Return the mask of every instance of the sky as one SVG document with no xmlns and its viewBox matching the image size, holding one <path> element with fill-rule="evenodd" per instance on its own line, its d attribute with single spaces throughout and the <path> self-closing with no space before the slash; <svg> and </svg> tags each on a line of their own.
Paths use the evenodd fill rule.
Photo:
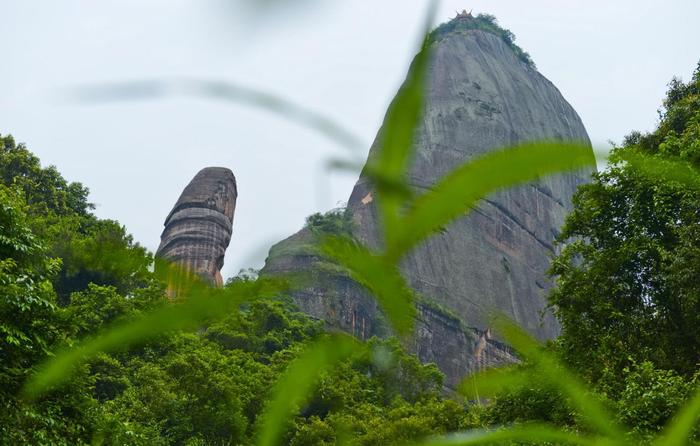
<svg viewBox="0 0 700 446">
<path fill-rule="evenodd" d="M 327 170 L 329 159 L 365 158 L 388 105 L 396 91 L 417 48 L 428 2 L 415 0 L 298 0 L 118 0 L 0 0 L 3 34 L 0 40 L 0 134 L 11 134 L 41 158 L 43 165 L 55 165 L 68 180 L 81 182 L 90 189 L 97 216 L 121 221 L 138 242 L 155 252 L 165 218 L 189 180 L 204 166 L 230 167 L 237 179 L 239 192 L 232 236 L 223 271 L 224 277 L 235 275 L 241 268 L 261 268 L 270 245 L 301 229 L 306 216 L 342 205 L 348 198 L 358 174 Z M 516 34 L 516 42 L 531 55 L 540 72 L 551 80 L 579 113 L 596 148 L 607 148 L 609 141 L 620 142 L 631 130 L 653 131 L 668 82 L 675 76 L 688 80 L 700 59 L 700 3 L 696 0 L 635 1 L 562 0 L 442 0 L 435 24 L 446 21 L 463 9 L 495 15 L 501 25 Z M 128 82 L 169 82 L 180 79 L 227 82 L 277 95 L 340 123 L 361 141 L 351 150 L 307 127 L 256 107 L 209 97 L 179 94 L 112 101 L 78 101 L 75 93 L 99 85 Z"/>
</svg>

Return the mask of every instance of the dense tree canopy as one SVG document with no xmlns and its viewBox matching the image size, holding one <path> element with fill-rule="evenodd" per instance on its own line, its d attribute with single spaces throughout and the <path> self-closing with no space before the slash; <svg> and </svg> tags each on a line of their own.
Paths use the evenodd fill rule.
<svg viewBox="0 0 700 446">
<path fill-rule="evenodd" d="M 567 220 L 560 241 L 573 240 L 553 263 L 552 272 L 557 278 L 557 286 L 549 299 L 562 325 L 561 349 L 568 362 L 586 374 L 588 378 L 603 385 L 613 385 L 626 368 L 648 360 L 656 367 L 690 378 L 697 371 L 700 348 L 700 194 L 700 190 L 694 185 L 651 176 L 637 165 L 624 161 L 629 154 L 643 154 L 653 159 L 678 161 L 700 169 L 700 66 L 689 83 L 672 80 L 657 129 L 647 135 L 636 132 L 629 135 L 621 146 L 613 149 L 607 169 L 594 175 L 592 183 L 582 186 L 574 198 L 574 210 Z M 623 390 L 610 389 L 614 394 Z"/>
<path fill-rule="evenodd" d="M 44 355 L 55 334 L 52 320 L 55 307 L 55 301 L 50 279 L 57 269 L 60 262 L 46 258 L 43 247 L 29 229 L 23 200 L 5 186 L 0 185 L 0 296 L 0 362 L 2 366 L 0 373 L 0 389 L 17 390 L 12 384 L 18 377 L 22 377 L 31 363 Z"/>
</svg>

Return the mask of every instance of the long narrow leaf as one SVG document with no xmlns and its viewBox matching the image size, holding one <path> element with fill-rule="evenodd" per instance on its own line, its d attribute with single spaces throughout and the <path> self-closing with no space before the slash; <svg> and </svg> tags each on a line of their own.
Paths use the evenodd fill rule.
<svg viewBox="0 0 700 446">
<path fill-rule="evenodd" d="M 270 112 L 314 130 L 340 145 L 356 153 L 360 147 L 364 146 L 363 141 L 338 122 L 325 115 L 315 112 L 282 97 L 263 91 L 229 82 L 198 79 L 159 79 L 103 84 L 77 87 L 71 90 L 70 97 L 83 103 L 96 103 L 133 100 L 155 99 L 175 95 L 186 95 L 203 97 L 251 106 Z"/>
<path fill-rule="evenodd" d="M 350 276 L 357 282 L 365 287 L 375 296 L 395 331 L 401 335 L 407 334 L 411 331 L 416 313 L 413 294 L 395 265 L 389 263 L 382 257 L 372 253 L 365 247 L 350 239 L 343 237 L 328 237 L 321 242 L 321 248 L 323 253 L 345 268 Z"/>
<path fill-rule="evenodd" d="M 502 428 L 498 430 L 476 430 L 452 434 L 442 437 L 429 439 L 422 442 L 415 443 L 411 446 L 464 446 L 494 444 L 503 444 L 503 442 L 525 442 L 529 444 L 535 443 L 589 445 L 601 444 L 597 439 L 582 436 L 542 424 L 528 424 L 526 425 Z"/>
<path fill-rule="evenodd" d="M 596 165 L 592 149 L 587 145 L 564 143 L 543 143 L 525 144 L 509 149 L 492 152 L 465 164 L 448 174 L 430 190 L 416 199 L 401 226 L 396 229 L 401 233 L 395 239 L 396 243 L 388 248 L 392 258 L 398 259 L 419 242 L 476 206 L 477 202 L 489 194 L 500 189 L 534 180 L 542 176 Z"/>
<path fill-rule="evenodd" d="M 491 397 L 500 392 L 510 390 L 514 388 L 522 386 L 530 382 L 532 378 L 531 374 L 526 370 L 518 366 L 509 366 L 511 367 L 496 368 L 488 369 L 478 373 L 466 377 L 460 384 L 458 389 L 459 393 L 469 398 L 486 398 Z"/>
<path fill-rule="evenodd" d="M 416 130 L 423 110 L 426 74 L 430 55 L 427 37 L 432 23 L 437 3 L 432 0 L 428 12 L 421 49 L 414 59 L 406 78 L 399 91 L 390 105 L 381 131 L 379 152 L 375 157 L 370 159 L 364 174 L 373 180 L 379 196 L 378 201 L 384 225 L 384 236 L 390 241 L 398 224 L 403 197 L 394 193 L 396 188 L 386 188 L 387 184 L 404 185 L 409 161 L 411 157 Z"/>
<path fill-rule="evenodd" d="M 584 385 L 574 374 L 570 372 L 552 355 L 542 349 L 540 344 L 521 328 L 504 316 L 498 316 L 493 321 L 494 329 L 503 336 L 507 343 L 516 349 L 523 357 L 531 362 L 536 368 L 537 372 L 568 397 L 574 407 L 583 418 L 593 428 L 613 439 L 621 439 L 623 436 L 621 428 L 613 421 L 613 417 L 598 400 L 591 396 Z"/>
<path fill-rule="evenodd" d="M 660 437 L 653 443 L 660 446 L 679 446 L 689 443 L 689 438 L 693 430 L 698 424 L 700 417 L 700 387 L 698 387 L 692 399 L 685 404 L 667 426 Z"/>
<path fill-rule="evenodd" d="M 638 152 L 626 151 L 615 155 L 611 160 L 619 159 L 624 161 L 650 178 L 662 182 L 673 181 L 695 189 L 700 189 L 700 172 L 689 163 L 684 161 L 667 159 Z"/>
<path fill-rule="evenodd" d="M 222 317 L 241 304 L 258 298 L 276 295 L 287 288 L 286 282 L 279 278 L 274 279 L 261 279 L 255 282 L 241 282 L 222 290 L 213 289 L 208 287 L 200 287 L 195 290 L 190 289 L 186 299 L 180 302 L 170 304 L 132 321 L 115 325 L 98 334 L 95 338 L 86 341 L 73 348 L 67 349 L 58 353 L 41 366 L 36 374 L 29 379 L 23 390 L 23 396 L 28 399 L 35 398 L 68 379 L 77 365 L 85 362 L 101 352 L 118 350 L 141 343 L 170 331 L 192 328 L 211 318 Z"/>
<path fill-rule="evenodd" d="M 315 343 L 309 345 L 301 355 L 291 363 L 285 372 L 275 385 L 273 395 L 264 412 L 257 444 L 261 446 L 274 446 L 278 444 L 287 420 L 304 401 L 322 372 L 329 369 L 334 365 L 347 358 L 361 346 L 351 336 L 338 334 L 326 337 Z"/>
</svg>

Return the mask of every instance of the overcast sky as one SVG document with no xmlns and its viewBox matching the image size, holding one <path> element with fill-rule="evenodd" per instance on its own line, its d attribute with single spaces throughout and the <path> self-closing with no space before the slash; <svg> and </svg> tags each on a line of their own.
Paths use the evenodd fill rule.
<svg viewBox="0 0 700 446">
<path fill-rule="evenodd" d="M 0 42 L 0 134 L 10 133 L 39 156 L 45 165 L 54 164 L 68 179 L 89 186 L 98 217 L 120 220 L 141 244 L 156 250 L 164 219 L 184 187 L 200 168 L 211 165 L 230 167 L 237 177 L 239 194 L 232 238 L 223 272 L 226 278 L 245 266 L 260 267 L 270 244 L 300 229 L 307 214 L 332 208 L 348 198 L 356 176 L 326 171 L 326 160 L 347 155 L 347 151 L 309 129 L 257 109 L 212 99 L 183 96 L 89 104 L 66 100 L 66 92 L 73 87 L 100 83 L 182 78 L 229 81 L 274 93 L 341 122 L 364 142 L 357 150 L 364 159 L 389 102 L 403 78 L 416 46 L 427 2 L 415 0 L 268 1 L 272 9 L 244 7 L 233 0 L 60 0 L 0 0 L 3 33 Z M 464 8 L 496 15 L 501 25 L 516 34 L 516 42 L 531 54 L 540 72 L 552 81 L 581 116 L 594 145 L 605 147 L 608 140 L 619 141 L 631 130 L 653 130 L 668 81 L 674 76 L 689 79 L 700 57 L 699 0 L 632 1 L 554 0 L 443 0 L 436 21 L 446 21 Z M 283 6 L 285 2 L 299 4 L 295 9 Z"/>
</svg>

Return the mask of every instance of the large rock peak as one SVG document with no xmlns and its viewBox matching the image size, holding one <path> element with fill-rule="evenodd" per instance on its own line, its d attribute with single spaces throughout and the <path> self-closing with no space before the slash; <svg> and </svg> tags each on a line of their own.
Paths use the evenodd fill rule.
<svg viewBox="0 0 700 446">
<path fill-rule="evenodd" d="M 546 272 L 556 249 L 553 242 L 571 208 L 571 198 L 577 186 L 588 179 L 589 170 L 548 177 L 521 187 L 505 190 L 489 196 L 471 214 L 454 222 L 442 233 L 429 238 L 404 259 L 402 270 L 409 283 L 422 297 L 413 348 L 422 360 L 436 362 L 446 375 L 448 384 L 455 384 L 463 374 L 481 367 L 512 359 L 508 349 L 488 336 L 487 315 L 492 309 L 504 312 L 539 338 L 554 337 L 558 331 L 558 324 L 552 315 L 545 312 L 545 294 L 550 286 Z M 457 17 L 431 33 L 431 59 L 428 69 L 425 109 L 415 137 L 415 152 L 409 174 L 409 182 L 417 191 L 426 190 L 445 174 L 464 162 L 490 151 L 523 142 L 547 139 L 590 143 L 580 118 L 552 83 L 536 71 L 527 54 L 514 44 L 512 34 L 498 27 L 491 16 Z M 374 300 L 360 287 L 341 275 L 323 271 L 315 284 L 294 294 L 295 301 L 304 311 L 363 338 L 385 334 Z M 303 248 L 313 236 L 307 228 L 271 248 L 263 273 L 276 273 L 311 269 L 323 262 Z M 370 182 L 361 176 L 349 198 L 348 209 L 355 224 L 354 236 L 371 246 L 380 246 L 377 211 Z M 380 148 L 379 136 L 370 149 L 370 159 Z"/>
<path fill-rule="evenodd" d="M 220 286 L 224 283 L 220 271 L 223 265 L 225 252 L 230 242 L 237 195 L 237 187 L 235 177 L 230 169 L 219 167 L 207 167 L 198 172 L 185 188 L 165 221 L 160 244 L 156 256 L 175 262 L 186 270 L 196 274 L 213 285 Z"/>
<path fill-rule="evenodd" d="M 558 331 L 558 323 L 549 313 L 542 316 L 545 305 L 544 294 L 549 287 L 546 272 L 556 249 L 553 242 L 571 208 L 571 198 L 577 186 L 585 181 L 591 172 L 577 172 L 548 177 L 521 187 L 505 190 L 487 197 L 470 215 L 451 224 L 444 233 L 432 237 L 408 255 L 403 264 L 405 276 L 416 290 L 453 310 L 470 326 L 486 329 L 487 313 L 493 310 L 502 311 L 540 338 L 554 337 Z M 580 118 L 551 83 L 521 58 L 506 41 L 496 34 L 478 29 L 464 31 L 459 29 L 444 34 L 432 44 L 432 59 L 428 69 L 425 110 L 416 135 L 416 150 L 408 180 L 416 190 L 425 191 L 440 178 L 459 165 L 486 152 L 523 142 L 541 140 L 557 140 L 590 143 Z M 371 191 L 371 184 L 361 177 L 351 194 L 348 205 L 357 223 L 357 237 L 371 245 L 379 246 L 376 203 L 362 201 Z M 370 149 L 370 157 L 380 149 L 378 138 Z"/>
</svg>

